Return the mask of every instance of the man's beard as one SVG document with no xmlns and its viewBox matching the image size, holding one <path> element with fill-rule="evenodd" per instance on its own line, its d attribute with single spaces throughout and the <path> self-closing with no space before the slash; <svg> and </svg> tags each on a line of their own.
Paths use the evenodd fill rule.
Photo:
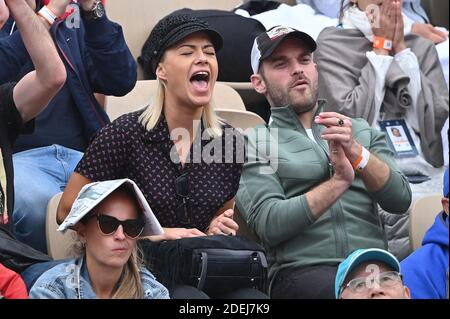
<svg viewBox="0 0 450 319">
<path fill-rule="evenodd" d="M 315 106 L 317 102 L 318 96 L 318 84 L 317 80 L 312 84 L 308 79 L 308 84 L 309 92 L 304 94 L 300 99 L 293 100 L 290 96 L 288 91 L 284 91 L 275 86 L 267 85 L 267 92 L 271 99 L 274 104 L 273 106 L 279 107 L 284 106 L 290 106 L 294 111 L 297 115 L 311 111 Z"/>
</svg>

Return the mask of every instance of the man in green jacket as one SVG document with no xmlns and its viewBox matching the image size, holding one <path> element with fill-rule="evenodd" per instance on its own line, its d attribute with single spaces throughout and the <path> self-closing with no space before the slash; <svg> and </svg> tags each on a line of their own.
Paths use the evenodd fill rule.
<svg viewBox="0 0 450 319">
<path fill-rule="evenodd" d="M 250 228 L 259 238 L 266 249 L 270 266 L 269 273 L 271 298 L 334 298 L 334 281 L 338 264 L 352 251 L 362 248 L 387 248 L 386 238 L 379 220 L 377 205 L 389 212 L 404 213 L 411 203 L 411 192 L 408 182 L 397 166 L 383 134 L 373 129 L 363 119 L 351 119 L 335 112 L 321 112 L 325 101 L 317 101 L 318 72 L 311 56 L 317 45 L 311 37 L 304 33 L 287 27 L 277 26 L 255 38 L 251 58 L 254 75 L 250 78 L 257 93 L 265 95 L 272 108 L 272 123 L 267 127 L 258 127 L 247 136 L 248 142 L 247 156 L 236 201 L 237 206 Z"/>
</svg>

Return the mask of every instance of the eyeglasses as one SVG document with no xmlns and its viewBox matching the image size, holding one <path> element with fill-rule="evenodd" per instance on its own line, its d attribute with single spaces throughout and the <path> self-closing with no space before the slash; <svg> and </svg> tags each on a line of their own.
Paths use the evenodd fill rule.
<svg viewBox="0 0 450 319">
<path fill-rule="evenodd" d="M 388 271 L 379 274 L 378 276 L 370 276 L 366 277 L 356 278 L 347 283 L 346 285 L 341 287 L 341 294 L 345 289 L 349 289 L 352 293 L 357 294 L 361 294 L 366 292 L 370 289 L 374 287 L 375 285 L 379 285 L 379 287 L 388 288 L 392 287 L 400 283 L 403 283 L 403 279 L 401 274 L 395 271 Z"/>
<path fill-rule="evenodd" d="M 119 220 L 112 216 L 100 214 L 94 215 L 97 219 L 99 228 L 101 232 L 105 235 L 110 235 L 116 232 L 119 226 L 122 225 L 123 231 L 127 237 L 134 239 L 139 236 L 143 231 L 145 222 L 142 218 L 125 220 L 123 221 Z"/>
<path fill-rule="evenodd" d="M 188 206 L 187 208 L 188 203 L 187 201 L 189 193 L 189 186 L 188 173 L 184 173 L 176 178 L 175 183 L 175 188 L 177 196 L 182 197 L 182 203 L 176 207 L 176 212 L 177 218 L 179 222 L 185 224 L 189 224 L 191 221 L 188 211 Z"/>
</svg>

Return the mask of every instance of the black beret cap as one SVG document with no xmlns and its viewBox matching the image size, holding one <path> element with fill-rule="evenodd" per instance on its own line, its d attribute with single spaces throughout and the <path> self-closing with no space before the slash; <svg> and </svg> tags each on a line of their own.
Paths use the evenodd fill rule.
<svg viewBox="0 0 450 319">
<path fill-rule="evenodd" d="M 208 34 L 217 52 L 223 47 L 223 39 L 219 32 L 210 27 L 207 22 L 193 16 L 186 14 L 169 14 L 157 23 L 150 34 L 143 47 L 139 61 L 142 65 L 147 78 L 156 78 L 156 69 L 165 51 L 176 43 L 190 35 L 197 32 L 204 32 Z"/>
</svg>

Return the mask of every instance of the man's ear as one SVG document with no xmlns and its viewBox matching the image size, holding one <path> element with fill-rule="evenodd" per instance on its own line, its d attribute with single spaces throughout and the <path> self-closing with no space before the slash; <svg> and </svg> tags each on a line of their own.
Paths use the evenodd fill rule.
<svg viewBox="0 0 450 319">
<path fill-rule="evenodd" d="M 411 299 L 411 295 L 410 290 L 407 286 L 404 286 L 404 293 L 405 299 Z"/>
<path fill-rule="evenodd" d="M 442 197 L 441 202 L 444 212 L 448 215 L 447 216 L 449 215 L 449 199 L 445 197 Z"/>
<path fill-rule="evenodd" d="M 264 80 L 260 74 L 253 74 L 250 79 L 253 87 L 257 93 L 264 94 L 267 92 L 266 85 Z"/>
<path fill-rule="evenodd" d="M 163 80 L 167 80 L 166 70 L 164 66 L 160 63 L 159 63 L 156 70 L 156 74 L 159 79 Z"/>
</svg>

